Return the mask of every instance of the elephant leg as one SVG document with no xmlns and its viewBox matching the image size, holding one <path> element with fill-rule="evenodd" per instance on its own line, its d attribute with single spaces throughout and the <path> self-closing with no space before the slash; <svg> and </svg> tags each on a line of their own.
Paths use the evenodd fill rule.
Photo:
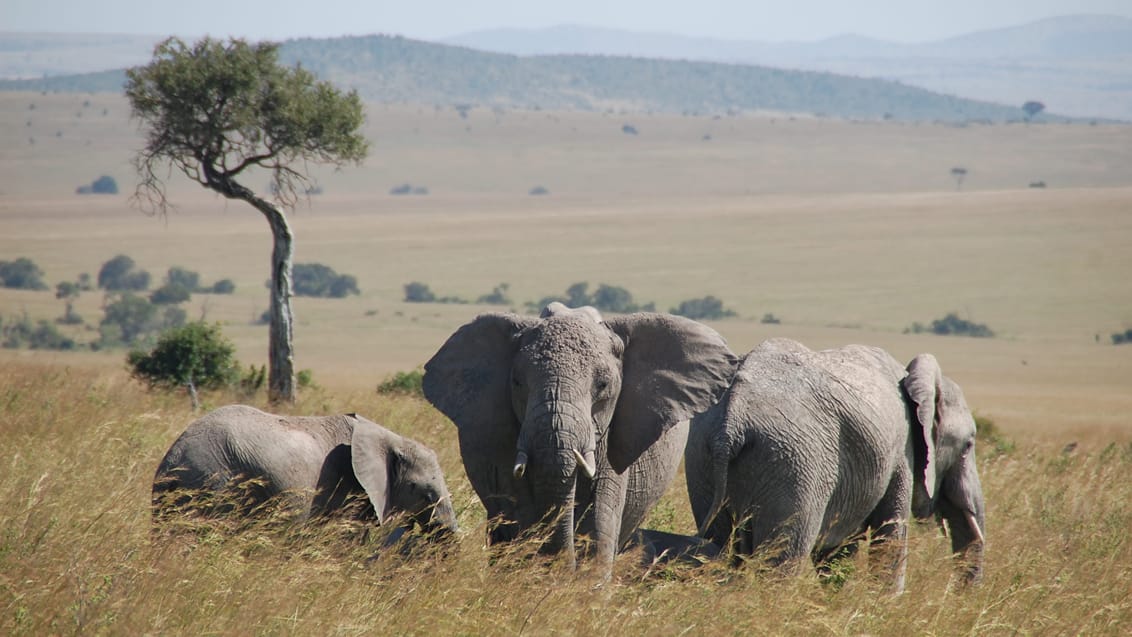
<svg viewBox="0 0 1132 637">
<path fill-rule="evenodd" d="M 911 496 L 912 480 L 910 472 L 906 467 L 896 471 L 883 498 L 866 520 L 866 527 L 871 530 L 870 552 L 869 559 L 870 563 L 879 563 L 884 571 L 890 575 L 894 593 L 902 593 L 904 589 L 908 547 L 907 538 Z"/>
</svg>

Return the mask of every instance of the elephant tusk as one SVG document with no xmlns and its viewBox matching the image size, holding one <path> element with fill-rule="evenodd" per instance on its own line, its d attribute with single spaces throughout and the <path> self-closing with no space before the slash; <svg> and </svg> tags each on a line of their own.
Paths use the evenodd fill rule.
<svg viewBox="0 0 1132 637">
<path fill-rule="evenodd" d="M 577 449 L 572 449 L 573 453 L 578 464 L 583 470 L 588 478 L 592 480 L 596 474 L 596 470 L 592 462 L 587 460 Z"/>
<path fill-rule="evenodd" d="M 519 451 L 516 457 L 516 462 L 513 468 L 513 476 L 517 479 L 523 478 L 527 465 L 527 456 L 525 452 Z"/>
<path fill-rule="evenodd" d="M 985 544 L 985 537 L 973 513 L 969 512 L 965 513 L 967 523 L 980 544 Z"/>
</svg>

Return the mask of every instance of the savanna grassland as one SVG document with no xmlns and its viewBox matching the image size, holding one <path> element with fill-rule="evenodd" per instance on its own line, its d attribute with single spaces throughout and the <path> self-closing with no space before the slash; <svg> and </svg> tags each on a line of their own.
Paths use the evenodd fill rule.
<svg viewBox="0 0 1132 637">
<path fill-rule="evenodd" d="M 0 632 L 7 634 L 362 634 L 391 631 L 419 634 L 1125 634 L 1132 619 L 1132 346 L 1112 346 L 1109 335 L 1132 325 L 1132 126 L 862 124 L 778 115 L 697 117 L 472 110 L 465 119 L 449 108 L 374 104 L 368 114 L 373 156 L 361 167 L 315 173 L 324 190 L 293 212 L 297 258 L 357 276 L 362 294 L 344 299 L 295 299 L 297 367 L 311 369 L 317 386 L 302 393 L 293 413 L 356 411 L 437 449 L 465 532 L 447 559 L 370 558 L 375 548 L 341 527 L 291 532 L 254 525 L 235 535 L 216 530 L 178 538 L 150 535 L 149 482 L 162 453 L 193 416 L 185 396 L 149 393 L 126 376 L 123 352 L 0 351 Z M 816 348 L 855 342 L 882 345 L 903 360 L 931 351 L 999 436 L 983 438 L 977 453 L 989 511 L 986 580 L 974 591 L 950 587 L 948 544 L 930 524 L 914 529 L 906 594 L 893 598 L 867 576 L 863 557 L 848 565 L 836 584 L 808 577 L 785 581 L 753 570 L 643 568 L 636 553 L 621 556 L 613 583 L 601 589 L 516 554 L 491 561 L 483 546 L 483 512 L 463 474 L 452 425 L 418 397 L 378 395 L 374 388 L 387 374 L 420 366 L 455 328 L 490 306 L 403 303 L 403 284 L 422 281 L 438 294 L 474 298 L 505 282 L 515 309 L 580 281 L 621 286 L 663 310 L 691 298 L 714 294 L 739 316 L 712 323 L 740 353 L 771 336 L 792 336 Z M 231 277 L 235 295 L 193 295 L 188 315 L 220 322 L 246 364 L 266 359 L 266 327 L 252 324 L 267 305 L 268 229 L 256 212 L 174 178 L 169 191 L 179 209 L 166 218 L 146 217 L 130 206 L 130 153 L 141 144 L 120 97 L 101 95 L 0 94 L 0 259 L 33 258 L 51 286 L 126 253 L 159 279 L 171 265 L 198 271 L 205 283 Z M 0 314 L 53 318 L 64 310 L 51 292 L 0 290 Z M 953 311 L 996 330 L 993 340 L 902 333 Z M 694 530 L 680 477 L 648 524 L 688 534 Z M 123 195 L 79 197 L 73 190 L 105 173 L 116 178 Z M 98 324 L 102 294 L 86 291 L 75 305 L 88 324 Z M 429 195 L 389 195 L 403 182 L 428 188 Z M 959 191 L 949 171 L 958 165 L 969 171 Z M 206 396 L 211 407 L 236 399 L 222 393 Z M 78 327 L 75 337 L 91 341 L 96 333 Z"/>
</svg>

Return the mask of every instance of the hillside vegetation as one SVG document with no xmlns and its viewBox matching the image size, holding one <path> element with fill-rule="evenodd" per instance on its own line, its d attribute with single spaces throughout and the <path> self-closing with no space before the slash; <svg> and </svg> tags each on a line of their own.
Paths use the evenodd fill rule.
<svg viewBox="0 0 1132 637">
<path fill-rule="evenodd" d="M 1019 108 L 953 97 L 889 81 L 837 75 L 813 71 L 794 71 L 758 66 L 622 57 L 561 55 L 526 57 L 486 52 L 383 35 L 287 41 L 281 48 L 280 59 L 289 64 L 300 63 L 323 79 L 357 90 L 367 100 L 448 105 L 461 104 L 563 110 L 621 110 L 697 114 L 755 111 L 802 113 L 848 118 L 915 120 L 1019 120 Z M 124 79 L 122 71 L 0 81 L 0 90 L 79 92 L 120 92 Z"/>
</svg>

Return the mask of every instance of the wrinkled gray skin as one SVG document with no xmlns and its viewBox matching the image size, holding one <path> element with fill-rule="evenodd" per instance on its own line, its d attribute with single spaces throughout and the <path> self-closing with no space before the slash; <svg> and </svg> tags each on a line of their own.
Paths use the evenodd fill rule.
<svg viewBox="0 0 1132 637">
<path fill-rule="evenodd" d="M 688 489 L 700 535 L 724 546 L 730 539 L 740 555 L 768 550 L 771 562 L 795 571 L 808 555 L 819 562 L 839 547 L 870 529 L 883 564 L 892 574 L 895 590 L 903 591 L 908 519 L 935 516 L 950 527 L 953 551 L 962 555 L 966 582 L 981 579 L 985 525 L 984 502 L 975 460 L 975 422 L 958 385 L 943 375 L 934 356 L 921 353 L 905 368 L 881 349 L 857 345 L 816 352 L 788 339 L 771 339 L 747 354 L 730 388 L 718 404 L 693 420 L 685 454 Z"/>
<path fill-rule="evenodd" d="M 575 531 L 592 536 L 601 577 L 608 577 L 613 559 L 675 476 L 686 440 L 688 419 L 715 401 L 731 380 L 737 360 L 716 331 L 688 319 L 651 312 L 603 318 L 593 307 L 574 309 L 552 302 L 538 318 L 506 314 L 484 314 L 457 330 L 425 366 L 424 391 L 427 398 L 456 424 L 465 471 L 493 521 L 490 542 L 509 541 L 547 521 L 554 526 L 542 552 L 563 555 L 571 567 L 575 566 Z"/>
<path fill-rule="evenodd" d="M 185 506 L 190 496 L 171 493 L 182 489 L 232 495 L 244 500 L 238 508 L 245 513 L 276 495 L 297 518 L 338 514 L 355 496 L 368 499 L 369 506 L 352 508 L 351 515 L 380 522 L 401 511 L 427 531 L 445 535 L 458 530 L 451 498 L 435 453 L 423 444 L 401 436 L 356 414 L 310 417 L 272 415 L 246 405 L 229 405 L 218 409 L 191 423 L 166 453 L 156 472 L 153 489 L 154 515 L 165 515 L 171 507 Z M 240 486 L 241 482 L 254 478 L 258 484 Z"/>
</svg>

